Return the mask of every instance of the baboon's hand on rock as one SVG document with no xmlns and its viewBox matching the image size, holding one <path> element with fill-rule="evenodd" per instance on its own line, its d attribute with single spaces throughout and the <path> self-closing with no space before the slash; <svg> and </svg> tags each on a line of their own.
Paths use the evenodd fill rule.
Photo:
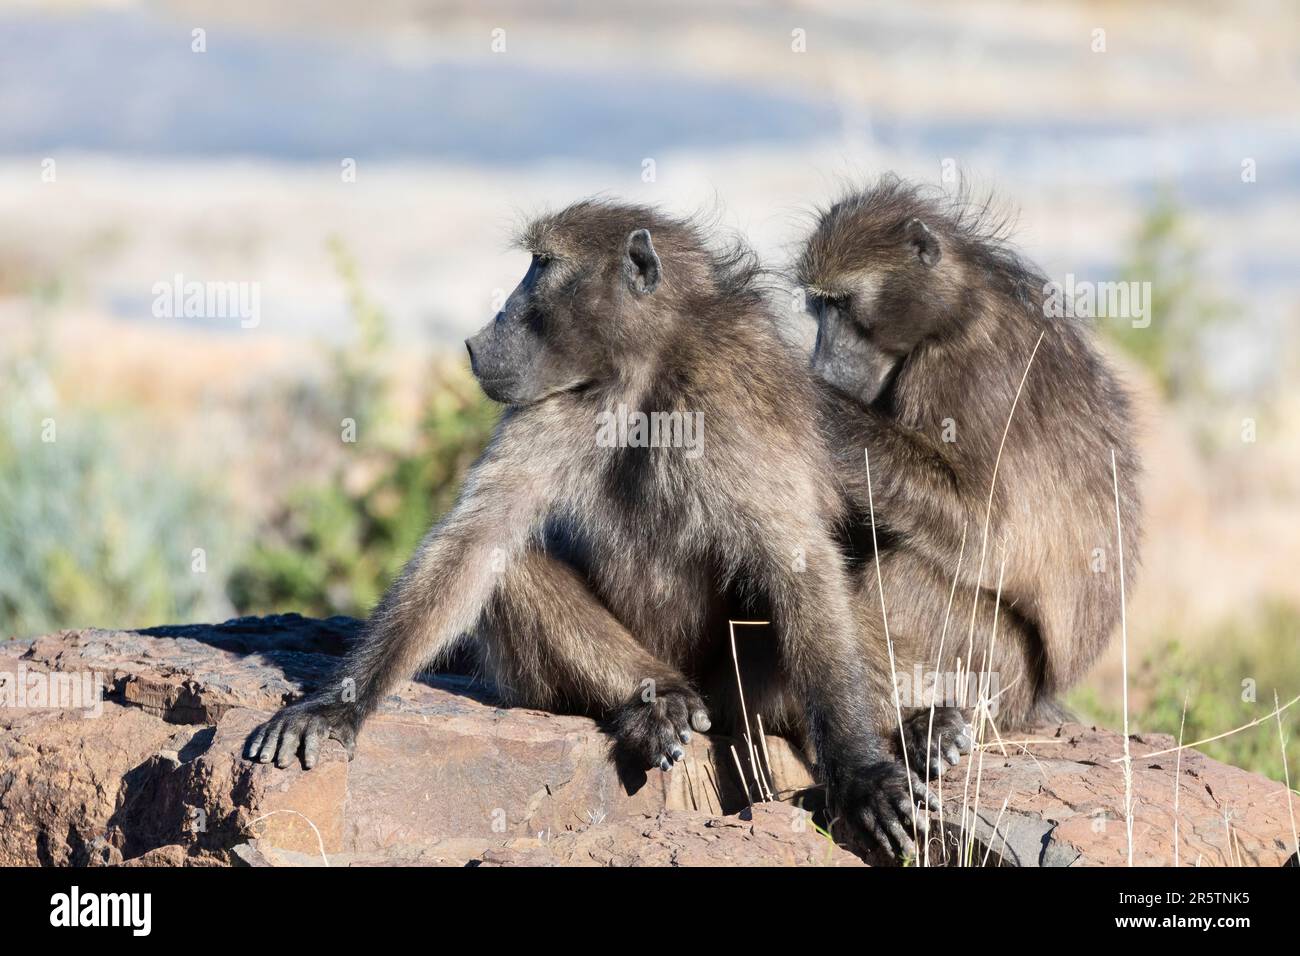
<svg viewBox="0 0 1300 956">
<path fill-rule="evenodd" d="M 903 721 L 903 739 L 906 743 L 909 767 L 920 776 L 931 781 L 939 778 L 948 766 L 957 766 L 962 755 L 970 753 L 974 736 L 972 727 L 960 709 L 955 707 L 935 707 L 932 725 L 929 708 L 919 710 Z"/>
<path fill-rule="evenodd" d="M 711 722 L 702 699 L 689 686 L 681 685 L 661 686 L 641 692 L 617 711 L 612 722 L 612 730 L 619 754 L 639 768 L 656 768 L 666 771 L 686 755 L 682 744 L 689 743 L 692 730 L 703 733 L 710 729 Z"/>
<path fill-rule="evenodd" d="M 284 708 L 250 735 L 245 753 L 247 759 L 266 764 L 274 760 L 278 767 L 285 768 L 301 753 L 304 768 L 310 770 L 317 763 L 321 744 L 330 737 L 343 743 L 350 761 L 354 753 L 356 734 L 360 725 L 355 704 L 310 698 Z"/>
<path fill-rule="evenodd" d="M 893 857 L 915 856 L 917 852 L 913 834 L 923 840 L 929 829 L 924 809 L 940 811 L 941 806 L 937 798 L 914 773 L 909 773 L 900 762 L 885 760 L 867 767 L 857 773 L 845 788 L 846 792 L 837 800 L 838 815 L 845 819 L 867 849 L 876 848 Z"/>
</svg>

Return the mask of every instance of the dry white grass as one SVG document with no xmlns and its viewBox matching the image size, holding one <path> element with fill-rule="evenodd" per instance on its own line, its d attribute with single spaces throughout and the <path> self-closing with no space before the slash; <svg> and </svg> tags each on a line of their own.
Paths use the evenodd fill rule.
<svg viewBox="0 0 1300 956">
<path fill-rule="evenodd" d="M 885 598 L 883 591 L 883 579 L 880 562 L 874 507 L 874 499 L 869 456 L 869 450 L 864 448 L 864 460 L 866 471 L 871 532 L 878 593 L 880 600 L 882 616 L 882 624 L 887 648 L 890 667 L 891 683 L 903 761 L 908 784 L 909 800 L 915 809 L 916 797 L 911 780 L 912 776 L 903 725 L 898 686 L 894 648 L 889 629 Z M 912 815 L 913 843 L 916 846 L 918 839 L 918 818 L 920 814 L 914 810 Z"/>
<path fill-rule="evenodd" d="M 1257 726 L 1282 714 L 1300 701 L 1300 694 L 1283 704 L 1276 707 L 1270 712 L 1231 730 L 1192 742 L 1143 754 L 1142 759 L 1146 759 L 1197 747 L 1232 736 Z M 1126 758 L 1120 757 L 1111 759 L 1112 764 L 1120 762 Z"/>
<path fill-rule="evenodd" d="M 1115 452 L 1112 448 L 1111 454 L 1116 516 L 1121 615 L 1122 683 L 1125 803 L 1125 813 L 1127 844 L 1127 866 L 1133 866 L 1133 813 L 1131 745 L 1129 733 L 1128 664 L 1128 640 L 1123 538 Z"/>
<path fill-rule="evenodd" d="M 277 809 L 262 815 L 249 822 L 248 826 L 250 827 L 272 816 L 279 814 L 288 814 L 300 817 L 306 822 L 313 832 L 316 838 L 323 865 L 328 868 L 330 864 L 324 847 L 322 835 L 315 823 L 304 814 L 296 810 L 288 809 Z"/>
<path fill-rule="evenodd" d="M 1174 784 L 1174 828 L 1173 832 L 1174 864 L 1176 869 L 1179 865 L 1179 802 L 1181 786 L 1181 759 L 1188 699 L 1189 695 L 1185 694 L 1180 723 L 1179 738 L 1179 748 L 1176 761 Z"/>
<path fill-rule="evenodd" d="M 942 664 L 944 648 L 965 550 L 968 526 L 964 523 L 963 527 L 958 558 L 953 577 L 949 600 L 947 605 L 939 643 L 934 664 L 934 672 L 938 673 Z M 926 753 L 928 755 L 933 744 L 933 726 L 937 695 L 937 688 L 932 688 L 928 716 Z M 930 840 L 926 839 L 922 859 L 922 866 L 929 866 L 930 858 Z M 930 765 L 927 759 L 925 780 L 926 786 L 930 786 Z M 941 846 L 944 832 L 944 821 L 942 811 L 940 815 Z M 939 799 L 942 804 L 942 772 L 939 779 L 940 792 Z"/>
<path fill-rule="evenodd" d="M 976 578 L 968 636 L 968 645 L 966 660 L 969 667 L 973 652 L 973 641 L 978 603 L 979 589 L 982 585 L 988 549 L 992 509 L 1000 466 L 1012 422 L 1036 355 L 1045 335 L 1043 331 L 1038 338 L 1028 360 L 1021 380 L 1017 388 L 995 459 L 990 485 L 982 534 L 980 557 Z"/>
<path fill-rule="evenodd" d="M 980 590 L 983 580 L 988 551 L 991 516 L 1001 462 L 1012 422 L 1035 358 L 1045 335 L 1045 330 L 1039 336 L 1026 363 L 1026 367 L 1017 388 L 999 446 L 992 473 L 981 540 L 980 557 L 973 592 L 966 659 L 966 667 L 970 667 L 973 654 L 973 642 Z M 959 840 L 959 854 L 968 865 L 973 847 L 967 824 L 968 812 L 975 812 L 969 806 L 971 760 L 967 760 Z M 990 676 L 982 671 L 980 679 L 981 692 L 977 697 L 975 718 L 975 738 L 972 745 L 982 743 L 989 709 L 987 694 Z M 978 797 L 982 765 L 983 749 L 978 749 L 980 773 L 976 781 L 976 802 Z M 1001 578 L 999 574 L 998 597 L 1000 602 Z M 1003 555 L 1003 571 L 1005 568 L 1005 549 Z M 988 664 L 987 652 L 984 660 Z M 960 663 L 958 677 L 960 683 Z"/>
<path fill-rule="evenodd" d="M 751 808 L 755 802 L 736 749 L 733 743 L 730 748 L 740 781 L 745 789 L 747 800 Z"/>
<path fill-rule="evenodd" d="M 755 745 L 743 689 L 743 682 L 741 676 L 734 628 L 737 624 L 751 626 L 769 624 L 765 621 L 729 621 L 730 644 L 744 729 L 743 735 L 751 773 L 760 796 L 760 802 L 774 800 L 773 787 L 769 778 L 771 767 L 768 759 L 768 773 L 765 774 Z M 744 774 L 737 755 L 737 767 L 744 782 Z M 754 802 L 750 794 L 750 803 Z M 747 794 L 749 789 L 746 781 Z M 734 745 L 732 751 L 735 756 Z"/>
<path fill-rule="evenodd" d="M 1286 742 L 1281 719 L 1281 709 L 1278 705 L 1278 696 L 1275 689 L 1274 693 L 1275 701 L 1275 714 L 1277 719 L 1280 749 L 1286 790 L 1288 811 L 1292 831 L 1293 841 L 1292 848 L 1300 863 L 1300 836 L 1297 836 L 1297 827 L 1290 781 L 1286 747 Z"/>
</svg>

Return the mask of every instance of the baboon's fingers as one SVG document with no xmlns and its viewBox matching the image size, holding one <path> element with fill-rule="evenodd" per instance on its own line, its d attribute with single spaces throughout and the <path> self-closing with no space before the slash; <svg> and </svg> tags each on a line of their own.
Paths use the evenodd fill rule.
<svg viewBox="0 0 1300 956">
<path fill-rule="evenodd" d="M 325 720 L 317 715 L 310 720 L 303 734 L 303 765 L 305 769 L 312 769 L 317 763 L 322 739 L 328 737 L 328 727 Z"/>
<path fill-rule="evenodd" d="M 621 736 L 619 745 L 633 763 L 642 768 L 666 770 L 672 765 L 662 738 L 650 728 L 638 728 L 633 732 Z"/>
<path fill-rule="evenodd" d="M 265 764 L 270 762 L 274 759 L 282 728 L 281 722 L 273 718 L 265 728 L 265 738 L 261 744 L 257 758 L 258 762 Z"/>
<path fill-rule="evenodd" d="M 675 746 L 673 750 L 663 753 L 658 756 L 658 766 L 660 770 L 667 772 L 674 766 L 676 762 L 684 758 L 684 751 L 679 747 Z"/>
<path fill-rule="evenodd" d="M 885 827 L 892 841 L 893 847 L 899 856 L 915 856 L 915 845 L 911 837 L 904 828 L 898 819 L 891 816 L 886 821 Z"/>
<path fill-rule="evenodd" d="M 911 804 L 905 797 L 895 802 L 895 808 L 905 823 L 910 824 L 914 823 L 919 832 L 928 832 L 929 826 L 928 818 L 922 814 L 918 814 L 916 806 Z"/>
<path fill-rule="evenodd" d="M 860 814 L 861 826 L 882 851 L 889 853 L 894 852 L 890 839 L 870 811 L 864 811 Z"/>
<path fill-rule="evenodd" d="M 678 741 L 675 729 L 670 725 L 666 725 L 659 734 L 659 745 L 661 749 L 661 758 L 660 767 L 664 770 L 670 769 L 673 763 L 685 757 L 685 752 Z M 666 761 L 667 766 L 663 765 Z"/>
<path fill-rule="evenodd" d="M 912 796 L 916 805 L 924 807 L 935 812 L 941 811 L 942 805 L 937 797 L 914 772 L 912 778 L 913 789 Z"/>
<path fill-rule="evenodd" d="M 330 734 L 331 737 L 344 745 L 348 760 L 351 761 L 355 755 L 356 737 L 356 731 L 350 726 L 344 725 L 330 727 Z"/>
<path fill-rule="evenodd" d="M 689 720 L 689 710 L 687 701 L 680 694 L 672 694 L 663 698 L 665 710 L 668 717 L 674 724 L 681 725 L 687 724 Z"/>
<path fill-rule="evenodd" d="M 282 769 L 288 768 L 297 757 L 301 740 L 302 722 L 295 720 L 286 721 L 286 726 L 280 738 L 276 759 L 276 766 Z"/>
<path fill-rule="evenodd" d="M 250 737 L 245 749 L 245 757 L 250 760 L 254 760 L 258 757 L 262 744 L 267 732 L 267 724 L 264 723 L 258 727 Z"/>
<path fill-rule="evenodd" d="M 702 709 L 699 698 L 688 691 L 675 689 L 661 694 L 649 703 L 634 699 L 620 709 L 614 720 L 614 733 L 619 751 L 626 757 L 649 769 L 670 770 L 674 763 L 685 758 L 686 752 L 682 745 L 690 741 L 693 712 Z"/>
<path fill-rule="evenodd" d="M 927 760 L 922 758 L 918 755 L 909 755 L 909 762 L 914 768 L 918 776 L 926 775 L 933 779 L 936 774 L 937 767 L 936 762 L 932 757 Z"/>
</svg>

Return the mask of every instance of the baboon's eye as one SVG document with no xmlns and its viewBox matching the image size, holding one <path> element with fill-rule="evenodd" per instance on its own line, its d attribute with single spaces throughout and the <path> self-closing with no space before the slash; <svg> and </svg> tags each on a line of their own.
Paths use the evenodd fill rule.
<svg viewBox="0 0 1300 956">
<path fill-rule="evenodd" d="M 543 268 L 550 264 L 553 260 L 553 258 L 550 254 L 544 253 L 533 253 L 533 263 L 539 268 Z"/>
<path fill-rule="evenodd" d="M 840 312 L 844 312 L 848 309 L 850 302 L 849 294 L 829 295 L 823 295 L 812 296 L 809 303 L 813 311 L 819 313 L 828 308 L 833 308 Z"/>
</svg>

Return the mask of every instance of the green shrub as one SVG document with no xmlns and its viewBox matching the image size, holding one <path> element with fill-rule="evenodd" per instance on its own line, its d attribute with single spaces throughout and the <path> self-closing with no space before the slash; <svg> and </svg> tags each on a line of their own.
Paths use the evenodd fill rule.
<svg viewBox="0 0 1300 956">
<path fill-rule="evenodd" d="M 193 480 L 160 468 L 154 458 L 126 445 L 121 421 L 91 410 L 65 407 L 53 401 L 47 368 L 39 361 L 0 367 L 0 535 L 0 636 L 37 634 L 72 626 L 128 626 L 226 616 L 230 610 L 223 594 L 222 556 L 228 552 L 229 522 L 218 495 Z M 194 548 L 203 548 L 202 570 L 195 570 Z"/>
<path fill-rule="evenodd" d="M 1163 641 L 1158 652 L 1147 656 L 1130 670 L 1130 701 L 1146 701 L 1130 711 L 1130 732 L 1158 732 L 1178 735 L 1185 697 L 1187 705 L 1184 741 L 1189 743 L 1232 730 L 1273 711 L 1275 690 L 1283 704 L 1300 693 L 1300 611 L 1289 605 L 1271 602 L 1252 615 L 1217 626 L 1185 643 L 1174 639 Z M 1216 759 L 1283 781 L 1282 757 L 1276 718 L 1271 718 L 1262 724 L 1197 748 Z M 1092 688 L 1082 688 L 1070 696 L 1069 704 L 1089 719 L 1115 729 L 1123 727 L 1120 707 L 1101 703 Z M 1300 748 L 1296 732 L 1300 725 L 1300 703 L 1282 715 L 1292 787 L 1300 786 Z"/>
<path fill-rule="evenodd" d="M 1218 296 L 1205 280 L 1204 253 L 1171 191 L 1162 191 L 1143 219 L 1121 271 L 1121 282 L 1150 282 L 1149 326 L 1134 329 L 1131 320 L 1115 318 L 1104 322 L 1102 328 L 1113 341 L 1149 370 L 1167 398 L 1172 401 L 1205 398 L 1214 391 L 1206 373 L 1207 335 L 1215 328 L 1238 317 L 1237 310 Z"/>
<path fill-rule="evenodd" d="M 241 613 L 278 613 L 290 608 L 309 615 L 366 614 L 415 548 L 426 529 L 452 505 L 465 471 L 484 447 L 498 416 L 498 408 L 485 398 L 463 364 L 444 359 L 433 361 L 422 400 L 423 413 L 416 428 L 403 430 L 393 417 L 386 355 L 387 319 L 360 288 L 355 266 L 340 242 L 330 244 L 348 295 L 357 335 L 354 342 L 331 353 L 332 382 L 327 391 L 336 398 L 339 417 L 355 419 L 358 436 L 373 436 L 344 447 L 344 459 L 326 481 L 302 486 L 270 527 L 261 532 L 251 552 L 229 580 L 228 595 Z"/>
<path fill-rule="evenodd" d="M 366 614 L 407 559 L 430 524 L 452 505 L 463 474 L 488 439 L 497 415 L 465 373 L 446 368 L 435 376 L 421 427 L 405 449 L 386 448 L 367 454 L 374 476 L 359 492 L 348 491 L 344 465 L 326 482 L 301 488 L 271 527 L 263 530 L 251 553 L 232 576 L 227 593 L 241 613 L 278 613 L 290 608 L 309 615 Z"/>
</svg>

